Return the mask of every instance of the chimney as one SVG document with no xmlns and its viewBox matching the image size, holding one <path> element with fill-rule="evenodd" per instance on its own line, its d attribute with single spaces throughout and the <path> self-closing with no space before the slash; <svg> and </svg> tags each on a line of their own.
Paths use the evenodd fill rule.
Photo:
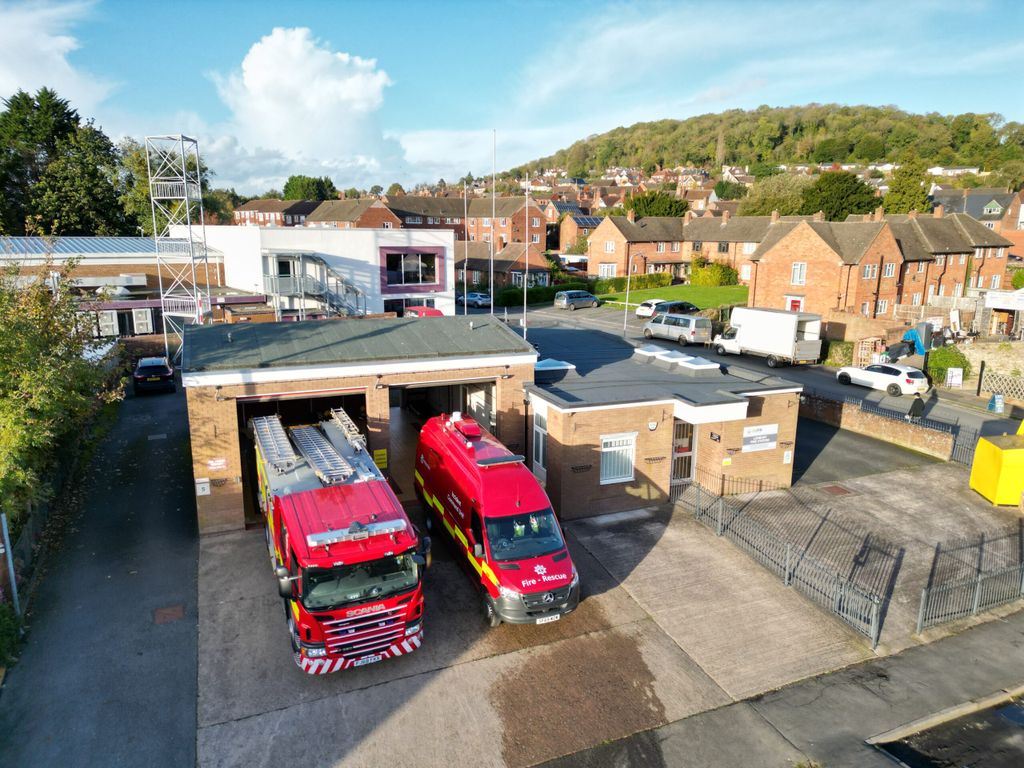
<svg viewBox="0 0 1024 768">
<path fill-rule="evenodd" d="M 879 222 L 884 220 L 885 211 L 883 206 L 879 206 L 875 209 L 874 216 L 874 221 L 879 221 Z"/>
<path fill-rule="evenodd" d="M 626 212 L 627 221 L 634 223 L 636 218 L 635 214 L 635 210 L 631 209 Z"/>
<path fill-rule="evenodd" d="M 933 217 L 937 219 L 943 218 L 944 214 L 944 204 L 939 204 L 934 207 L 933 213 Z"/>
<path fill-rule="evenodd" d="M 684 225 L 688 224 L 692 221 L 693 217 L 693 212 L 689 209 L 684 213 L 683 221 Z"/>
<path fill-rule="evenodd" d="M 702 218 L 714 218 L 714 214 L 712 210 L 710 209 L 706 209 L 702 214 Z"/>
<path fill-rule="evenodd" d="M 813 215 L 812 220 L 816 222 L 821 222 L 825 220 L 824 211 L 820 210 Z"/>
<path fill-rule="evenodd" d="M 722 224 L 724 225 L 728 223 L 730 218 L 730 213 L 728 210 L 724 210 L 722 214 Z"/>
<path fill-rule="evenodd" d="M 778 209 L 772 211 L 771 216 L 771 224 L 774 224 L 778 222 L 780 217 Z"/>
<path fill-rule="evenodd" d="M 915 208 L 915 210 L 911 210 L 908 214 L 908 218 L 913 220 L 917 218 L 918 216 L 918 212 Z"/>
</svg>

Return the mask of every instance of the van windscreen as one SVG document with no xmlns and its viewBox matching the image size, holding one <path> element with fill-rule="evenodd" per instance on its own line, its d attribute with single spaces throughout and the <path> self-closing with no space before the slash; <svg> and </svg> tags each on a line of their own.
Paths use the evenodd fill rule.
<svg viewBox="0 0 1024 768">
<path fill-rule="evenodd" d="M 565 547 L 559 526 L 552 510 L 549 508 L 536 512 L 486 519 L 486 533 L 492 558 L 497 561 L 508 561 L 526 559 L 556 552 Z"/>
</svg>

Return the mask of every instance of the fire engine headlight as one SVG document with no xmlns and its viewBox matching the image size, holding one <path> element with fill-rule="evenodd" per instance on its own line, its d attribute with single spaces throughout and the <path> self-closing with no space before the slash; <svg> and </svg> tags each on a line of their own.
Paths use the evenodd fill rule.
<svg viewBox="0 0 1024 768">
<path fill-rule="evenodd" d="M 421 624 L 418 620 L 416 623 L 410 624 L 406 627 L 405 636 L 409 636 L 417 634 L 421 628 Z"/>
<path fill-rule="evenodd" d="M 306 656 L 310 658 L 318 658 L 325 657 L 327 654 L 326 648 L 322 647 L 316 647 L 304 646 Z"/>
<path fill-rule="evenodd" d="M 509 587 L 503 585 L 499 585 L 499 593 L 501 597 L 508 599 L 521 599 L 521 593 Z"/>
</svg>

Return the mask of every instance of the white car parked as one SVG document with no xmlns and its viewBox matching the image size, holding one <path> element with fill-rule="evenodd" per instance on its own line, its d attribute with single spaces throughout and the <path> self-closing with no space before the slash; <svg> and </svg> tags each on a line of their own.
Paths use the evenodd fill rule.
<svg viewBox="0 0 1024 768">
<path fill-rule="evenodd" d="M 863 368 L 851 366 L 842 367 L 837 373 L 837 380 L 843 384 L 855 384 L 884 391 L 891 396 L 899 396 L 903 394 L 924 393 L 928 391 L 929 385 L 926 375 L 920 370 L 911 366 L 894 364 L 872 364 Z"/>
<path fill-rule="evenodd" d="M 637 318 L 648 318 L 652 317 L 656 314 L 658 305 L 666 302 L 668 300 L 662 299 L 649 299 L 640 303 L 635 310 L 635 314 Z"/>
</svg>

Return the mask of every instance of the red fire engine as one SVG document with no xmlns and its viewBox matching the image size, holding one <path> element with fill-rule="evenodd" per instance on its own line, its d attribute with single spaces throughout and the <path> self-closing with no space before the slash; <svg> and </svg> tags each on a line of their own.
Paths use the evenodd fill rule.
<svg viewBox="0 0 1024 768">
<path fill-rule="evenodd" d="M 421 644 L 423 608 L 422 576 L 429 560 L 429 538 L 420 539 L 390 487 L 368 453 L 365 438 L 344 410 L 334 409 L 329 420 L 317 424 L 285 428 L 276 415 L 250 419 L 257 455 L 260 503 L 266 518 L 267 546 L 285 605 L 295 662 L 307 673 L 324 674 L 410 653 Z"/>
<path fill-rule="evenodd" d="M 474 581 L 482 590 L 484 616 L 492 627 L 504 622 L 541 624 L 556 621 L 576 608 L 579 601 L 579 579 L 548 497 L 533 474 L 525 467 L 523 456 L 514 455 L 474 420 L 457 413 L 429 419 L 421 430 L 414 475 L 417 494 L 427 511 L 428 528 L 438 521 L 453 540 Z"/>
</svg>

